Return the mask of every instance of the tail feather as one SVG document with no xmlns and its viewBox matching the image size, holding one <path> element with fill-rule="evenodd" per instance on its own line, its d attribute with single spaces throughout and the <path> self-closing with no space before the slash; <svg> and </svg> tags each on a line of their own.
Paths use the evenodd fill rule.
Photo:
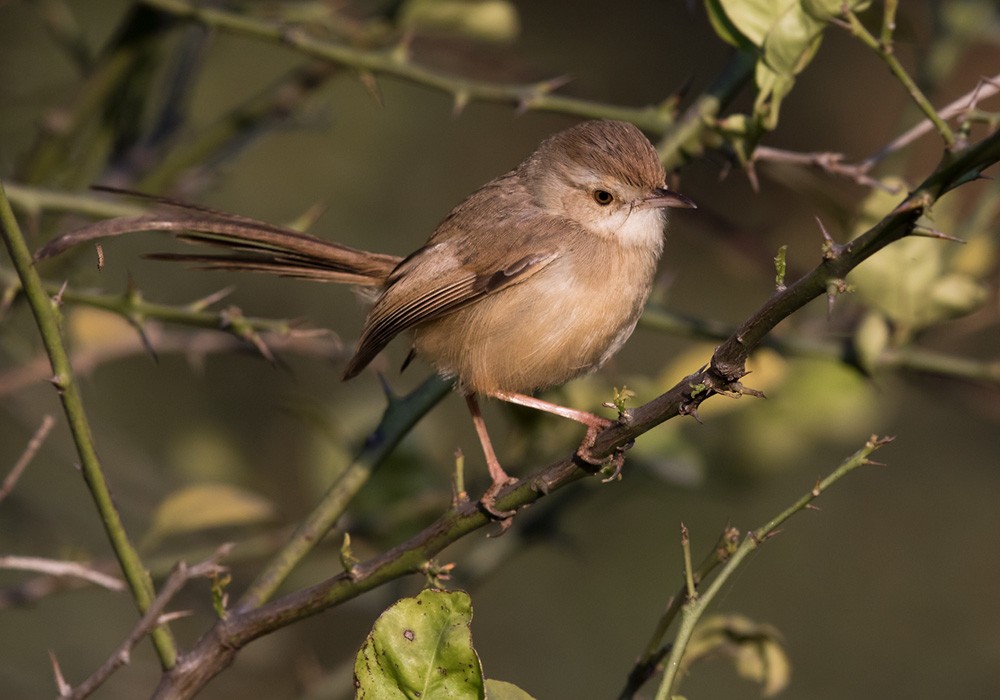
<svg viewBox="0 0 1000 700">
<path fill-rule="evenodd" d="M 231 253 L 222 255 L 153 254 L 152 258 L 193 263 L 202 268 L 253 271 L 323 281 L 369 286 L 380 285 L 401 260 L 398 256 L 367 252 L 321 239 L 311 235 L 248 218 L 194 209 L 180 214 L 160 213 L 98 221 L 52 240 L 35 253 L 36 261 L 50 258 L 80 244 L 103 238 L 144 231 L 166 231 L 187 242 L 208 244 L 227 248 Z"/>
</svg>

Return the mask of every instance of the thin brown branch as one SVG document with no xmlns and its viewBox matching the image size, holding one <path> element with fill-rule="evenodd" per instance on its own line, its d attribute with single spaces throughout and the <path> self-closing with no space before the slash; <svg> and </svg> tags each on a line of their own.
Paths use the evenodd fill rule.
<svg viewBox="0 0 1000 700">
<path fill-rule="evenodd" d="M 61 687 L 60 698 L 78 700 L 87 697 L 99 688 L 117 669 L 129 663 L 132 649 L 159 625 L 165 622 L 164 617 L 174 619 L 175 615 L 165 615 L 164 610 L 186 583 L 195 578 L 219 576 L 226 569 L 218 563 L 233 549 L 230 543 L 218 548 L 214 554 L 206 560 L 189 567 L 183 562 L 178 562 L 164 583 L 160 591 L 128 636 L 109 658 L 89 677 L 76 687 L 69 690 Z"/>
<path fill-rule="evenodd" d="M 17 482 L 44 442 L 54 424 L 54 418 L 47 414 L 43 417 L 42 422 L 30 440 L 19 458 L 0 486 L 0 503 L 13 491 Z"/>
<path fill-rule="evenodd" d="M 125 584 L 120 578 L 106 574 L 82 563 L 76 562 L 35 557 L 15 556 L 1 556 L 0 561 L 0 569 L 31 571 L 61 578 L 73 578 L 94 584 L 115 592 L 125 591 Z"/>
</svg>

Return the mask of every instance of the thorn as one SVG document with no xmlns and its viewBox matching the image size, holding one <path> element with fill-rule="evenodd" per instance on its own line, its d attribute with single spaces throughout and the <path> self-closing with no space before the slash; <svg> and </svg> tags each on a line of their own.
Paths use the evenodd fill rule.
<svg viewBox="0 0 1000 700">
<path fill-rule="evenodd" d="M 573 77 L 569 74 L 564 74 L 541 82 L 536 86 L 536 93 L 540 95 L 549 94 L 564 86 L 573 80 Z"/>
<path fill-rule="evenodd" d="M 61 307 L 63 298 L 65 292 L 68 287 L 68 280 L 65 280 L 56 294 L 52 299 L 53 305 L 57 308 Z"/>
<path fill-rule="evenodd" d="M 822 256 L 824 260 L 835 260 L 841 256 L 848 246 L 836 243 L 828 231 L 820 218 L 817 215 L 815 218 L 819 227 L 824 240 L 822 248 Z"/>
<path fill-rule="evenodd" d="M 811 491 L 811 495 L 814 497 L 820 496 L 822 492 L 821 489 L 821 480 L 818 478 L 815 484 Z"/>
<path fill-rule="evenodd" d="M 821 511 L 821 508 L 811 503 L 807 503 L 804 507 L 806 509 L 816 511 Z"/>
<path fill-rule="evenodd" d="M 370 96 L 379 108 L 384 108 L 384 103 L 377 79 L 373 73 L 369 71 L 361 71 L 359 74 L 360 81 Z"/>
<path fill-rule="evenodd" d="M 415 34 L 413 30 L 406 30 L 400 38 L 399 42 L 392 50 L 390 55 L 394 61 L 405 64 L 409 61 L 411 49 Z"/>
<path fill-rule="evenodd" d="M 316 202 L 305 210 L 305 211 L 288 224 L 290 228 L 299 231 L 308 231 L 327 210 L 329 206 L 324 202 Z"/>
<path fill-rule="evenodd" d="M 938 239 L 956 243 L 965 244 L 965 240 L 945 233 L 938 230 L 916 225 L 912 230 L 909 235 L 914 236 Z"/>
<path fill-rule="evenodd" d="M 866 444 L 866 447 L 873 450 L 881 447 L 894 441 L 896 436 L 889 436 L 879 437 L 873 434 L 869 438 Z"/>
<path fill-rule="evenodd" d="M 869 459 L 866 458 L 863 462 L 864 465 L 869 466 L 873 466 L 884 467 L 888 465 L 883 462 L 878 461 Z"/>
<path fill-rule="evenodd" d="M 151 357 L 157 365 L 159 362 L 158 354 L 146 332 L 143 321 L 139 318 L 130 315 L 128 320 L 135 329 L 140 337 L 140 341 L 144 349 Z"/>
<path fill-rule="evenodd" d="M 97 256 L 97 268 L 99 272 L 103 270 L 105 260 L 104 255 L 104 251 L 102 245 L 98 243 L 95 245 Z"/>
<path fill-rule="evenodd" d="M 703 425 L 703 422 L 700 417 L 697 406 L 685 407 L 682 406 L 680 413 L 683 415 L 688 415 L 695 419 L 698 423 Z"/>
<path fill-rule="evenodd" d="M 739 391 L 741 395 L 748 395 L 757 398 L 767 399 L 763 391 L 747 387 L 740 385 Z"/>
<path fill-rule="evenodd" d="M 829 320 L 832 316 L 833 311 L 837 295 L 849 292 L 853 289 L 845 280 L 839 278 L 828 281 L 827 286 L 827 319 Z"/>
<path fill-rule="evenodd" d="M 381 372 L 376 372 L 376 375 L 379 381 L 380 386 L 389 404 L 393 404 L 399 401 L 399 396 L 393 390 L 384 374 Z"/>
<path fill-rule="evenodd" d="M 461 115 L 465 108 L 470 103 L 470 94 L 464 90 L 459 90 L 454 95 L 452 111 L 452 117 L 457 118 Z"/>
<path fill-rule="evenodd" d="M 189 304 L 187 309 L 193 312 L 199 312 L 220 301 L 226 298 L 235 290 L 235 286 L 229 286 L 212 293 Z"/>
<path fill-rule="evenodd" d="M 52 650 L 49 650 L 49 656 L 58 690 L 61 697 L 65 697 L 71 695 L 72 691 L 72 687 L 67 682 L 64 677 L 59 663 L 55 654 Z"/>
</svg>

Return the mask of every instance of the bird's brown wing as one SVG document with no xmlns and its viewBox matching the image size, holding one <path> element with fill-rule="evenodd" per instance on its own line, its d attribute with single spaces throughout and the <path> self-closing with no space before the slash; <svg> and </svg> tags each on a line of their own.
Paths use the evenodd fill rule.
<svg viewBox="0 0 1000 700">
<path fill-rule="evenodd" d="M 553 250 L 535 251 L 497 269 L 477 273 L 465 265 L 459 265 L 444 248 L 446 244 L 433 244 L 421 249 L 403 261 L 389 278 L 389 283 L 369 313 L 356 353 L 346 367 L 343 378 L 348 379 L 357 374 L 398 334 L 417 325 L 446 315 L 510 286 L 524 281 L 556 260 L 557 252 Z"/>
</svg>

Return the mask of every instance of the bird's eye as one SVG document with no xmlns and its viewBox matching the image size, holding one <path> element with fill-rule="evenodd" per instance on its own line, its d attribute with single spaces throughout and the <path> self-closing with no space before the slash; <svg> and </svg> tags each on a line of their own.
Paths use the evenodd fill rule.
<svg viewBox="0 0 1000 700">
<path fill-rule="evenodd" d="M 609 191 L 598 189 L 593 191 L 593 197 L 596 203 L 602 206 L 606 206 L 613 202 L 614 197 Z"/>
</svg>

